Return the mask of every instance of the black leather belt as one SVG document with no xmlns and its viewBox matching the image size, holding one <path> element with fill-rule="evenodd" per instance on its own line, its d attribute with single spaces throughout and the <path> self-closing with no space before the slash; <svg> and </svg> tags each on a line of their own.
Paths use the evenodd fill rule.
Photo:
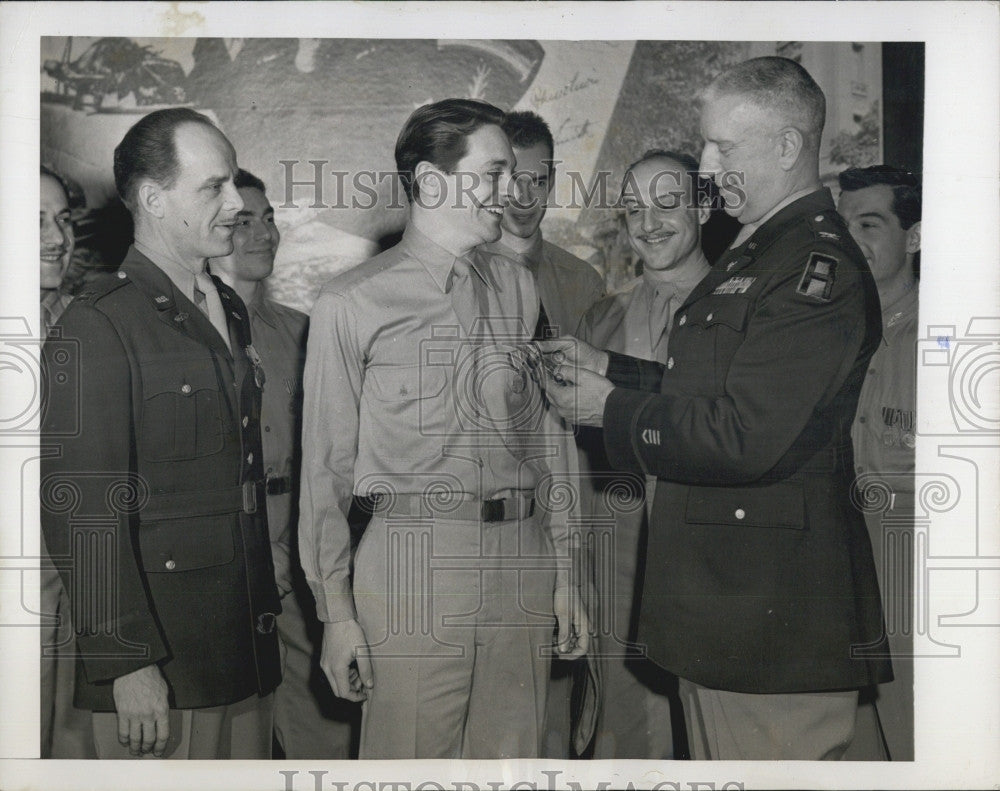
<svg viewBox="0 0 1000 791">
<path fill-rule="evenodd" d="M 384 495 L 373 495 L 375 513 L 397 517 L 436 518 L 448 520 L 493 523 L 528 518 L 534 514 L 535 497 L 528 495 L 517 495 L 512 497 L 483 500 L 461 499 L 460 495 L 436 497 L 428 497 L 418 494 Z"/>
<path fill-rule="evenodd" d="M 292 492 L 292 480 L 291 475 L 279 476 L 267 475 L 265 481 L 267 495 L 278 495 Z"/>
</svg>

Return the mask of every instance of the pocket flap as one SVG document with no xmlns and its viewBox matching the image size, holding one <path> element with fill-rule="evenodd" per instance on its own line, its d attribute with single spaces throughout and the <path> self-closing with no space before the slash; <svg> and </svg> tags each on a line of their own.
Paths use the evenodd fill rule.
<svg viewBox="0 0 1000 791">
<path fill-rule="evenodd" d="M 733 295 L 699 300 L 687 313 L 688 323 L 706 327 L 718 324 L 727 326 L 737 331 L 741 331 L 744 327 L 749 307 L 749 301 L 745 298 Z"/>
<path fill-rule="evenodd" d="M 173 364 L 150 364 L 141 366 L 141 372 L 144 394 L 147 398 L 158 394 L 173 393 L 189 397 L 202 390 L 219 390 L 219 385 L 215 367 L 211 358 L 201 360 L 184 361 Z"/>
<path fill-rule="evenodd" d="M 170 520 L 141 524 L 138 532 L 140 552 L 143 567 L 147 573 L 173 573 L 231 563 L 235 556 L 232 517 L 210 517 L 204 518 Z"/>
<path fill-rule="evenodd" d="M 379 366 L 371 368 L 367 371 L 367 382 L 370 383 L 373 396 L 380 401 L 392 402 L 409 401 L 434 397 L 441 393 L 448 381 L 445 372 L 441 367 L 413 365 L 411 366 Z"/>
<path fill-rule="evenodd" d="M 798 481 L 784 481 L 770 486 L 739 488 L 714 488 L 710 489 L 699 487 L 690 489 L 686 507 L 686 521 L 691 524 L 705 524 L 803 529 L 805 525 L 804 493 L 802 483 Z"/>
</svg>

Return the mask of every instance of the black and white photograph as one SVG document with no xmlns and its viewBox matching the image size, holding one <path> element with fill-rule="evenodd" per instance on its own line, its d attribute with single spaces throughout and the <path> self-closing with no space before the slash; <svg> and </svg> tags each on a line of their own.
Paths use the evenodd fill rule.
<svg viewBox="0 0 1000 791">
<path fill-rule="evenodd" d="M 3 285 L 0 291 L 0 462 L 4 474 L 0 596 L 0 787 L 17 788 L 424 789 L 994 787 L 1000 761 L 998 454 L 1000 425 L 999 14 L 991 3 L 8 3 L 2 31 Z M 40 208 L 38 309 L 27 213 L 37 191 Z"/>
</svg>

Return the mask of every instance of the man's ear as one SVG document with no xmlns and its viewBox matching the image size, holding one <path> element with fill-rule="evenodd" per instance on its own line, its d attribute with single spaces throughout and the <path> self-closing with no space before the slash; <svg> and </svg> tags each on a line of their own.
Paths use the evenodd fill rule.
<svg viewBox="0 0 1000 791">
<path fill-rule="evenodd" d="M 802 133 L 797 129 L 793 127 L 785 127 L 778 134 L 778 145 L 779 165 L 782 169 L 787 171 L 792 169 L 798 160 L 804 146 L 804 139 Z"/>
<path fill-rule="evenodd" d="M 443 173 L 429 161 L 420 161 L 414 169 L 414 183 L 418 185 L 417 191 L 422 199 L 437 199 L 442 193 L 444 189 Z"/>
<path fill-rule="evenodd" d="M 914 255 L 920 250 L 921 244 L 921 221 L 916 221 L 910 228 L 906 230 L 906 253 L 909 255 Z"/>
<path fill-rule="evenodd" d="M 147 179 L 140 182 L 136 192 L 138 206 L 142 210 L 157 218 L 162 219 L 165 212 L 165 208 L 162 194 L 163 190 L 161 186 L 155 182 Z"/>
<path fill-rule="evenodd" d="M 704 225 L 709 219 L 711 215 L 710 200 L 707 196 L 700 196 L 697 208 L 697 216 L 699 225 Z"/>
</svg>

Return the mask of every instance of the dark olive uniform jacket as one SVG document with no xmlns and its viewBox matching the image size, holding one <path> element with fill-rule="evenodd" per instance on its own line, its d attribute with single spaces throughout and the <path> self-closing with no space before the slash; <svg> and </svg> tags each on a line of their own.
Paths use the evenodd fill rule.
<svg viewBox="0 0 1000 791">
<path fill-rule="evenodd" d="M 852 502 L 853 463 L 850 430 L 867 364 L 881 337 L 880 303 L 871 273 L 825 188 L 798 199 L 767 221 L 740 247 L 727 251 L 674 315 L 666 366 L 613 354 L 607 375 L 618 387 L 609 395 L 604 412 L 605 444 L 613 467 L 657 475 L 639 620 L 639 637 L 652 659 L 683 678 L 710 688 L 753 693 L 782 693 L 856 688 L 891 678 L 872 551 L 862 515 Z"/>
<path fill-rule="evenodd" d="M 171 708 L 199 708 L 225 704 L 272 691 L 281 679 L 274 616 L 279 612 L 263 494 L 259 425 L 261 392 L 243 347 L 250 341 L 246 308 L 235 292 L 215 280 L 229 324 L 232 354 L 202 311 L 178 291 L 165 273 L 132 247 L 119 270 L 93 282 L 73 302 L 59 321 L 61 338 L 45 347 L 46 405 L 42 420 L 43 454 L 41 488 L 42 522 L 45 540 L 60 569 L 72 601 L 78 648 L 76 706 L 97 711 L 113 711 L 112 680 L 155 662 L 168 680 Z"/>
</svg>

